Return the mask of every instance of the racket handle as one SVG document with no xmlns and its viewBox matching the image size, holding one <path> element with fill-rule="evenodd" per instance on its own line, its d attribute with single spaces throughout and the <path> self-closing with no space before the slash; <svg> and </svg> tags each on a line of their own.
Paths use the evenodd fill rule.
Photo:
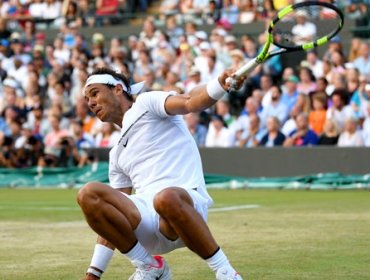
<svg viewBox="0 0 370 280">
<path fill-rule="evenodd" d="M 256 61 L 258 60 L 255 58 L 251 60 L 246 64 L 239 69 L 233 74 L 235 78 L 229 77 L 226 79 L 226 83 L 229 84 L 231 89 L 235 88 L 236 86 L 236 79 L 237 79 L 243 76 L 247 75 L 260 64 L 260 63 Z"/>
<path fill-rule="evenodd" d="M 257 67 L 260 63 L 258 63 L 256 58 L 255 58 L 251 60 L 246 64 L 239 69 L 234 73 L 235 77 L 235 78 L 239 78 L 243 76 L 247 75 Z"/>
</svg>

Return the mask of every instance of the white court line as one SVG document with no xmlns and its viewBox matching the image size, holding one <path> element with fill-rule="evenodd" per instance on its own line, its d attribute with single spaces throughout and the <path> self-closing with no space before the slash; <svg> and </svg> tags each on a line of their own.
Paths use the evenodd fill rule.
<svg viewBox="0 0 370 280">
<path fill-rule="evenodd" d="M 236 210 L 245 209 L 250 209 L 259 208 L 260 206 L 261 205 L 256 205 L 250 204 L 252 205 L 245 205 L 231 206 L 227 207 L 213 208 L 209 209 L 208 212 L 223 212 Z"/>
<path fill-rule="evenodd" d="M 55 206 L 57 207 L 52 207 L 46 206 L 48 207 L 42 206 L 26 206 L 22 207 L 10 206 L 0 206 L 0 210 L 19 210 L 42 211 L 50 211 L 54 210 L 59 211 L 67 211 L 76 210 L 80 210 L 80 208 L 76 207 L 63 207 Z"/>
<path fill-rule="evenodd" d="M 76 207 L 56 207 L 34 206 L 30 207 L 30 206 L 19 207 L 9 206 L 10 207 L 4 206 L 0 206 L 0 210 L 5 210 L 3 209 L 10 210 L 20 210 L 41 211 L 71 211 L 76 210 L 80 211 L 80 208 Z M 246 205 L 239 205 L 226 207 L 212 208 L 207 211 L 212 212 L 222 212 L 238 210 L 245 209 L 251 209 L 258 208 L 261 206 L 259 205 L 248 204 Z"/>
</svg>

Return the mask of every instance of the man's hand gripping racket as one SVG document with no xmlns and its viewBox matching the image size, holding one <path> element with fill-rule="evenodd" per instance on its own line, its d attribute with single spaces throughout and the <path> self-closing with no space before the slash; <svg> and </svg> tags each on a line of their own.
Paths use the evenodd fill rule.
<svg viewBox="0 0 370 280">
<path fill-rule="evenodd" d="M 238 88 L 238 84 L 237 80 L 248 75 L 254 68 L 263 63 L 268 59 L 276 55 L 298 51 L 306 51 L 325 44 L 331 40 L 342 29 L 344 22 L 344 18 L 342 12 L 335 6 L 329 3 L 317 1 L 307 1 L 288 6 L 284 8 L 272 19 L 266 32 L 266 41 L 261 51 L 256 58 L 249 61 L 249 62 L 232 74 L 232 78 L 228 78 L 226 82 L 230 85 L 230 89 Z M 325 24 L 321 25 L 313 37 L 303 41 L 301 36 L 297 36 L 294 32 L 293 28 L 296 23 L 296 18 L 304 16 L 308 21 L 319 20 L 324 20 Z M 270 50 L 272 45 L 276 47 Z"/>
</svg>

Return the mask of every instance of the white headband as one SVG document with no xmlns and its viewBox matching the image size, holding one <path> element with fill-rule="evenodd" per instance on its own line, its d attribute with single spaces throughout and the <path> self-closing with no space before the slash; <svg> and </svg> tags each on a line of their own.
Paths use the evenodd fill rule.
<svg viewBox="0 0 370 280">
<path fill-rule="evenodd" d="M 117 85 L 121 85 L 124 91 L 129 93 L 130 94 L 139 94 L 141 91 L 143 87 L 145 82 L 144 81 L 134 84 L 133 83 L 130 87 L 130 92 L 128 92 L 127 86 L 121 81 L 114 78 L 112 75 L 108 74 L 94 74 L 96 75 L 91 75 L 87 80 L 82 93 L 85 95 L 86 88 L 90 85 L 93 84 L 103 84 L 116 86 Z"/>
</svg>

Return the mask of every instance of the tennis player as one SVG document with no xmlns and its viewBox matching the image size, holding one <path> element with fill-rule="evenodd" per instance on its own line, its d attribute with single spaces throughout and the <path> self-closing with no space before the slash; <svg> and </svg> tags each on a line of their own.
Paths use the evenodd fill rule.
<svg viewBox="0 0 370 280">
<path fill-rule="evenodd" d="M 226 69 L 219 78 L 211 81 L 206 85 L 196 87 L 186 95 L 179 95 L 174 92 L 155 91 L 139 93 L 143 85 L 139 83 L 130 86 L 126 77 L 109 69 L 98 69 L 88 78 L 84 88 L 85 97 L 91 111 L 103 122 L 112 122 L 121 127 L 121 136 L 118 142 L 110 151 L 109 174 L 110 186 L 97 182 L 90 182 L 79 191 L 77 199 L 89 225 L 99 236 L 95 247 L 90 266 L 84 279 L 88 280 L 101 278 L 116 248 L 129 259 L 136 269 L 130 280 L 172 279 L 170 269 L 161 255 L 185 246 L 205 260 L 208 265 L 214 272 L 217 280 L 238 280 L 243 279 L 230 264 L 226 256 L 213 237 L 207 225 L 207 210 L 213 202 L 206 190 L 200 156 L 198 149 L 181 116 L 190 112 L 199 112 L 211 106 L 224 96 L 228 87 L 226 80 L 232 73 Z M 243 77 L 238 82 L 237 87 L 243 83 Z"/>
</svg>

